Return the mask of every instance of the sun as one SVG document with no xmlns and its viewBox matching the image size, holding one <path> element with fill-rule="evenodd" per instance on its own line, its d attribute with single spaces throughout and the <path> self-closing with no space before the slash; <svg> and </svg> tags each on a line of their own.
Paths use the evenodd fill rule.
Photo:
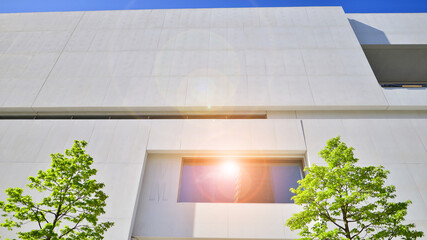
<svg viewBox="0 0 427 240">
<path fill-rule="evenodd" d="M 230 176 L 237 176 L 237 175 L 239 172 L 239 166 L 235 160 L 233 160 L 229 159 L 224 161 L 221 166 L 221 170 L 225 175 Z"/>
</svg>

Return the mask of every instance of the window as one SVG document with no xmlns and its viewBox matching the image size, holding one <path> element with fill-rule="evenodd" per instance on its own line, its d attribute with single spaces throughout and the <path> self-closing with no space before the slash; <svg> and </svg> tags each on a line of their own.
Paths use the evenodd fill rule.
<svg viewBox="0 0 427 240">
<path fill-rule="evenodd" d="M 297 181 L 302 179 L 302 160 L 290 159 L 283 160 L 260 158 L 242 158 L 229 160 L 217 158 L 189 158 L 183 159 L 182 166 L 179 197 L 179 202 L 205 202 L 228 203 L 294 203 L 291 199 L 293 195 L 288 189 L 298 187 Z"/>
</svg>

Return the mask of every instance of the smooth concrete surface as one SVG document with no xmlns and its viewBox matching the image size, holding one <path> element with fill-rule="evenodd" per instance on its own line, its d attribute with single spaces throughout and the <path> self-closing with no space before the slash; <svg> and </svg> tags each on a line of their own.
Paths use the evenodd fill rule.
<svg viewBox="0 0 427 240">
<path fill-rule="evenodd" d="M 294 111 L 295 117 L 293 118 L 304 119 L 427 119 L 427 111 L 405 110 L 389 110 L 385 111 Z M 282 115 L 281 112 L 272 112 L 271 114 L 278 116 Z M 270 119 L 269 115 L 266 117 Z"/>
<path fill-rule="evenodd" d="M 63 13 L 26 13 L 0 14 L 0 105 L 1 111 L 26 112 L 31 112 L 33 103 L 64 48 L 83 13 L 81 12 L 65 12 Z"/>
<path fill-rule="evenodd" d="M 307 146 L 307 156 L 310 164 L 324 164 L 323 160 L 319 159 L 317 154 L 324 146 L 327 139 L 340 135 L 347 144 L 355 148 L 355 155 L 360 159 L 359 163 L 363 165 L 382 165 L 391 172 L 388 183 L 396 186 L 397 190 L 397 200 L 401 201 L 410 199 L 413 203 L 408 210 L 407 220 L 419 223 L 419 227 L 425 231 L 425 227 L 427 212 L 427 200 L 425 196 L 425 182 L 427 182 L 426 174 L 418 174 L 426 167 L 427 159 L 427 146 L 426 142 L 427 130 L 427 121 L 424 119 L 317 119 L 309 120 L 303 120 L 303 123 Z"/>
<path fill-rule="evenodd" d="M 403 110 L 401 109 L 410 110 L 423 110 L 421 109 L 427 110 L 426 104 L 427 102 L 427 88 L 384 88 L 383 91 L 385 95 L 387 100 L 390 104 L 388 109 L 393 110 Z"/>
<path fill-rule="evenodd" d="M 63 151 L 71 147 L 74 139 L 88 141 L 87 151 L 94 159 L 94 168 L 98 169 L 97 179 L 106 184 L 105 191 L 109 197 L 107 201 L 106 214 L 101 218 L 116 222 L 115 226 L 106 233 L 105 240 L 129 239 L 133 224 L 144 166 L 147 153 L 158 153 L 205 154 L 211 155 L 220 153 L 224 154 L 293 155 L 303 155 L 306 151 L 302 129 L 299 121 L 290 119 L 275 119 L 271 120 L 119 120 L 0 120 L 0 129 L 0 200 L 5 198 L 4 188 L 13 187 L 24 187 L 28 176 L 35 175 L 38 169 L 45 169 L 49 167 L 50 159 L 49 154 Z M 6 237 L 11 234 L 4 229 L 0 229 L 1 236 Z M 207 227 L 202 224 L 201 229 Z M 205 234 L 203 230 L 198 230 Z"/>
<path fill-rule="evenodd" d="M 377 79 L 380 84 L 427 84 L 427 80 L 425 77 L 427 74 L 427 45 L 363 45 L 362 47 L 366 56 Z"/>
<path fill-rule="evenodd" d="M 425 49 L 427 42 L 427 28 L 424 26 L 427 21 L 427 13 L 395 13 L 373 14 L 369 13 L 367 14 L 346 14 L 360 44 L 364 45 L 365 51 L 371 63 L 379 82 L 389 83 L 398 82 L 403 83 L 407 82 L 418 83 L 422 83 L 426 82 L 425 75 Z M 389 105 L 387 109 L 391 110 L 402 109 L 410 109 L 425 110 L 427 96 L 425 89 L 390 89 L 384 88 L 383 91 Z M 386 52 L 385 49 L 391 49 Z"/>
<path fill-rule="evenodd" d="M 98 169 L 97 179 L 105 183 L 108 197 L 105 218 L 117 224 L 106 233 L 106 240 L 129 239 L 134 235 L 138 239 L 295 239 L 295 233 L 284 227 L 284 221 L 299 209 L 294 204 L 218 204 L 177 202 L 181 161 L 182 156 L 258 156 L 303 157 L 306 164 L 325 164 L 317 155 L 328 139 L 338 135 L 353 148 L 362 165 L 383 165 L 391 171 L 388 183 L 396 185 L 398 200 L 412 200 L 407 220 L 416 224 L 418 229 L 427 232 L 427 89 L 381 88 L 359 44 L 426 44 L 426 28 L 427 14 L 345 14 L 340 7 L 288 8 L 189 9 L 0 14 L 0 114 L 19 115 L 78 114 L 146 114 L 185 115 L 228 114 L 267 114 L 267 119 L 77 120 L 0 120 L 0 199 L 5 198 L 4 189 L 8 187 L 23 187 L 28 176 L 49 167 L 50 153 L 62 152 L 70 147 L 74 139 L 83 139 L 89 142 L 87 150 L 95 159 L 94 167 Z M 1 228 L 0 234 L 4 237 L 10 236 Z"/>
<path fill-rule="evenodd" d="M 97 179 L 107 185 L 104 189 L 108 196 L 107 202 L 106 213 L 100 221 L 106 220 L 115 222 L 115 226 L 105 234 L 105 239 L 128 239 L 129 237 L 135 203 L 138 194 L 139 184 L 143 168 L 145 156 L 145 149 L 149 135 L 150 123 L 145 121 L 0 121 L 0 168 L 2 173 L 0 177 L 0 197 L 3 201 L 5 197 L 4 189 L 11 187 L 24 187 L 29 176 L 36 175 L 37 170 L 49 168 L 50 162 L 50 153 L 63 152 L 67 148 L 71 147 L 74 139 L 89 141 L 87 151 L 94 159 L 93 167 L 98 170 Z M 9 237 L 11 233 L 3 228 L 0 230 L 2 237 Z"/>
<path fill-rule="evenodd" d="M 375 163 L 379 164 L 388 163 L 425 163 L 427 159 L 424 137 L 427 123 L 426 119 L 304 119 L 303 122 L 307 145 L 307 152 L 310 163 L 323 162 L 318 158 L 317 153 L 322 149 L 325 144 L 327 139 L 341 135 L 343 141 L 356 149 L 358 157 L 361 159 L 360 163 Z"/>
<path fill-rule="evenodd" d="M 322 115 L 295 113 L 311 119 L 206 120 L 0 120 L 0 140 L 1 190 L 11 186 L 24 186 L 26 178 L 37 170 L 47 168 L 50 162 L 49 153 L 60 152 L 71 145 L 73 139 L 86 139 L 89 143 L 87 151 L 95 158 L 94 167 L 98 169 L 97 179 L 106 184 L 106 193 L 110 196 L 107 203 L 105 219 L 116 222 L 116 226 L 107 232 L 105 240 L 128 239 L 131 235 L 143 237 L 188 238 L 222 238 L 291 239 L 296 235 L 284 227 L 284 222 L 297 208 L 291 204 L 225 204 L 177 203 L 181 156 L 305 156 L 308 164 L 325 164 L 316 156 L 327 140 L 338 135 L 351 146 L 355 147 L 355 152 L 362 165 L 383 165 L 392 172 L 388 182 L 397 186 L 398 201 L 410 199 L 413 203 L 409 208 L 407 220 L 416 223 L 419 229 L 426 231 L 427 201 L 424 170 L 427 162 L 427 121 L 423 118 L 413 119 L 403 118 L 397 119 L 390 115 L 386 118 L 356 119 L 323 119 Z M 338 118 L 339 114 L 330 113 L 329 117 Z M 0 190 L 0 198 L 4 198 L 4 193 Z M 2 230 L 3 237 L 9 235 Z"/>
<path fill-rule="evenodd" d="M 78 20 L 83 13 L 81 12 L 49 12 L 45 13 L 22 13 L 0 14 L 0 31 L 5 32 L 14 32 L 37 31 L 70 31 L 74 29 Z M 62 17 L 58 18 L 59 14 Z"/>
<path fill-rule="evenodd" d="M 22 53 L 10 54 L 6 53 L 0 54 L 0 101 L 1 111 L 11 111 L 16 112 L 20 111 L 25 112 L 33 112 L 31 106 L 36 98 L 44 83 L 52 67 L 59 56 L 59 52 L 49 52 L 45 53 Z"/>
<path fill-rule="evenodd" d="M 366 109 L 385 110 L 388 104 L 380 88 L 343 10 L 338 7 L 314 7 L 310 8 L 263 8 L 146 10 L 51 13 L 2 14 L 0 18 L 0 61 L 8 63 L 0 66 L 1 77 L 0 88 L 5 92 L 0 99 L 0 112 L 100 111 L 163 111 L 167 110 L 184 111 L 218 111 L 230 109 L 250 112 L 255 107 L 265 110 Z M 44 67 L 31 67 L 32 59 L 39 55 L 45 58 L 36 62 Z"/>
<path fill-rule="evenodd" d="M 236 203 L 182 203 L 177 201 L 179 190 L 181 163 L 183 155 L 170 155 L 155 154 L 149 155 L 147 163 L 133 231 L 133 237 L 164 237 L 175 238 L 184 237 L 188 238 L 249 239 L 295 239 L 297 235 L 284 226 L 285 220 L 302 208 L 291 204 Z"/>
<path fill-rule="evenodd" d="M 211 153 L 219 150 L 232 153 L 236 151 L 242 151 L 248 153 L 277 154 L 304 154 L 306 150 L 301 125 L 299 121 L 294 119 L 244 120 L 226 120 L 210 119 L 208 120 L 153 120 L 152 122 L 149 141 L 147 147 L 148 153 L 163 153 L 167 152 L 178 153 L 196 152 L 201 153 Z"/>
<path fill-rule="evenodd" d="M 363 165 L 382 165 L 391 172 L 388 179 L 387 184 L 392 184 L 396 186 L 397 194 L 396 201 L 402 201 L 411 200 L 412 202 L 408 209 L 408 213 L 405 219 L 409 222 L 415 223 L 418 229 L 425 232 L 427 231 L 427 207 L 426 188 L 427 176 L 424 171 L 427 165 L 427 121 L 424 119 L 308 119 L 303 121 L 304 130 L 307 146 L 307 157 L 310 164 L 324 164 L 323 160 L 319 159 L 317 154 L 324 146 L 326 140 L 336 136 L 341 135 L 343 141 L 355 148 L 355 155 L 360 159 L 359 163 Z"/>
<path fill-rule="evenodd" d="M 427 30 L 424 23 L 427 22 L 427 13 L 367 13 L 365 14 L 346 14 L 355 33 L 358 39 L 361 44 L 427 44 Z"/>
<path fill-rule="evenodd" d="M 290 239 L 297 237 L 277 223 L 282 222 L 289 217 L 295 208 L 289 204 L 220 204 L 196 203 L 177 203 L 181 163 L 181 158 L 186 155 L 167 155 L 156 153 L 149 154 L 146 168 L 133 231 L 133 235 L 147 238 L 151 237 L 178 238 L 202 238 L 206 237 L 219 238 Z M 411 222 L 415 222 L 418 229 L 426 231 L 427 202 L 425 184 L 427 180 L 422 171 L 427 165 L 427 121 L 423 119 L 303 119 L 302 123 L 307 149 L 307 156 L 308 164 L 325 164 L 316 154 L 324 147 L 327 140 L 338 135 L 350 146 L 356 147 L 355 154 L 360 160 L 360 165 L 382 165 L 391 172 L 387 183 L 397 186 L 397 200 L 402 201 L 410 199 L 413 203 L 410 207 L 406 219 Z M 233 224 L 232 219 L 236 218 L 235 214 L 242 217 L 237 219 L 239 224 Z M 207 156 L 217 156 L 215 152 Z M 204 156 L 203 152 L 195 152 Z M 254 214 L 252 218 L 246 214 Z"/>
</svg>

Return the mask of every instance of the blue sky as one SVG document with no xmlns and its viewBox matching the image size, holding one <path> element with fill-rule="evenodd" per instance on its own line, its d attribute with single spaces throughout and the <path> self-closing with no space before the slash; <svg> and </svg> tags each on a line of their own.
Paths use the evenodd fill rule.
<svg viewBox="0 0 427 240">
<path fill-rule="evenodd" d="M 187 8 L 208 8 L 243 7 L 252 7 L 307 6 L 342 6 L 347 13 L 388 13 L 401 12 L 405 13 L 416 12 L 427 12 L 427 0 L 0 0 L 0 13 L 21 12 L 38 12 L 61 11 L 78 11 L 101 10 L 147 9 Z"/>
</svg>

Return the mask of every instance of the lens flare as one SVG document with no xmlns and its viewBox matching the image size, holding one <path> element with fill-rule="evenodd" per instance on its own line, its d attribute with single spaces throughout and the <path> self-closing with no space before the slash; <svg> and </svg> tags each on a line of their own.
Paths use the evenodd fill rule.
<svg viewBox="0 0 427 240">
<path fill-rule="evenodd" d="M 239 172 L 239 166 L 236 161 L 231 160 L 227 160 L 223 162 L 221 168 L 222 171 L 226 176 L 233 177 L 237 176 Z"/>
</svg>

